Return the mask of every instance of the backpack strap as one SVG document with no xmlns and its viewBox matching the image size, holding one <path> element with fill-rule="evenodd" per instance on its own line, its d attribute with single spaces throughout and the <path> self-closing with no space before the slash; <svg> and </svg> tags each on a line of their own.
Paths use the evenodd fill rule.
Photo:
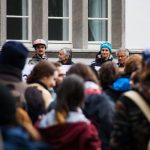
<svg viewBox="0 0 150 150">
<path fill-rule="evenodd" d="M 125 96 L 131 99 L 141 110 L 145 116 L 148 120 L 150 123 L 150 108 L 146 101 L 144 100 L 142 96 L 135 91 L 131 90 L 132 91 L 125 92 L 124 95 Z"/>
</svg>

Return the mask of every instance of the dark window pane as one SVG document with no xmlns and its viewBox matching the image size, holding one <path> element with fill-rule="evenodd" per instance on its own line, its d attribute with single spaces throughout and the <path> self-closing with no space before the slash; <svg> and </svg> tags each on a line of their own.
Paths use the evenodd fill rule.
<svg viewBox="0 0 150 150">
<path fill-rule="evenodd" d="M 22 16 L 22 15 L 26 16 L 24 15 L 28 15 L 28 0 L 7 0 L 7 15 L 18 15 Z"/>
<path fill-rule="evenodd" d="M 68 17 L 69 15 L 69 0 L 49 0 L 48 9 L 48 16 L 53 17 Z"/>
<path fill-rule="evenodd" d="M 7 39 L 14 39 L 23 40 L 27 40 L 28 38 L 28 19 L 24 18 L 7 18 Z"/>
<path fill-rule="evenodd" d="M 49 19 L 48 22 L 48 28 L 49 32 L 48 36 L 49 38 L 47 39 L 52 40 L 59 40 L 68 41 L 69 39 L 69 23 L 68 19 L 62 19 L 64 20 L 60 19 Z"/>
<path fill-rule="evenodd" d="M 107 41 L 107 36 L 108 32 L 107 34 L 108 30 L 107 32 L 108 26 L 108 21 L 106 20 L 89 20 L 88 23 L 88 40 L 91 41 Z"/>
<path fill-rule="evenodd" d="M 108 16 L 108 0 L 88 0 L 88 16 L 92 18 L 107 18 Z"/>
</svg>

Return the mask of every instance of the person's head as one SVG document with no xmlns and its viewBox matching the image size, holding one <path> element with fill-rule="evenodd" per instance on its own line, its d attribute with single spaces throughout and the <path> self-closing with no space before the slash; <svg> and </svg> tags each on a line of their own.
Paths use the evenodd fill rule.
<svg viewBox="0 0 150 150">
<path fill-rule="evenodd" d="M 106 42 L 105 42 L 101 44 L 100 45 L 100 52 L 102 59 L 106 60 L 110 57 L 112 50 L 112 45 L 110 43 Z"/>
<path fill-rule="evenodd" d="M 46 47 L 47 49 L 47 44 L 45 40 L 41 39 L 37 39 L 33 42 L 33 46 L 37 54 L 41 56 L 45 55 Z"/>
<path fill-rule="evenodd" d="M 25 98 L 27 103 L 27 109 L 28 107 L 27 111 L 33 123 L 34 123 L 40 119 L 41 115 L 45 114 L 46 112 L 44 100 L 42 95 L 41 91 L 37 89 L 32 87 L 28 87 L 26 90 L 25 94 Z"/>
<path fill-rule="evenodd" d="M 0 55 L 0 64 L 4 66 L 10 66 L 18 69 L 22 71 L 25 65 L 27 57 L 28 57 L 28 49 L 20 42 L 13 41 L 9 41 L 5 43 L 2 47 Z"/>
<path fill-rule="evenodd" d="M 124 67 L 126 61 L 129 56 L 129 50 L 128 49 L 120 48 L 120 49 L 116 51 L 116 54 L 119 66 L 122 67 Z"/>
<path fill-rule="evenodd" d="M 53 63 L 56 68 L 56 69 L 58 73 L 58 75 L 56 79 L 56 86 L 60 85 L 63 81 L 65 76 L 65 73 L 62 67 L 62 64 L 58 62 L 55 62 Z"/>
<path fill-rule="evenodd" d="M 72 50 L 68 48 L 63 48 L 58 52 L 58 56 L 59 60 L 62 64 L 66 64 L 67 62 L 71 61 L 72 57 Z"/>
<path fill-rule="evenodd" d="M 15 99 L 12 95 L 8 88 L 5 86 L 4 85 L 0 84 L 0 126 L 11 126 L 16 125 L 16 104 Z"/>
<path fill-rule="evenodd" d="M 142 54 L 142 62 L 141 77 L 141 81 L 145 83 L 146 82 L 150 82 L 150 49 L 145 49 Z"/>
<path fill-rule="evenodd" d="M 75 63 L 77 64 L 73 64 L 69 69 L 67 72 L 67 75 L 72 74 L 76 74 L 83 78 L 85 81 L 92 81 L 96 83 L 98 83 L 98 80 L 95 74 L 92 69 L 88 66 L 84 64 L 80 63 Z"/>
<path fill-rule="evenodd" d="M 142 56 L 139 54 L 132 54 L 134 55 L 130 55 L 126 61 L 124 69 L 125 74 L 129 75 L 129 77 L 132 73 L 133 72 L 141 69 L 142 61 Z"/>
<path fill-rule="evenodd" d="M 27 83 L 31 84 L 29 83 L 41 82 L 47 86 L 47 88 L 51 88 L 55 86 L 56 83 L 55 78 L 56 68 L 51 62 L 47 61 L 40 61 L 40 62 L 36 64 L 30 74 L 27 78 Z"/>
<path fill-rule="evenodd" d="M 82 106 L 84 99 L 84 80 L 80 77 L 78 75 L 72 74 L 67 76 L 59 87 L 58 90 L 57 99 L 58 97 L 58 102 L 56 108 L 56 110 L 62 112 L 60 111 L 65 111 L 67 113 L 70 111 L 77 111 L 77 108 L 80 108 Z"/>
<path fill-rule="evenodd" d="M 104 65 L 103 63 L 100 69 L 99 70 L 99 75 L 98 73 L 99 77 L 100 83 L 104 90 L 109 86 L 113 84 L 112 83 L 119 77 L 119 70 L 115 63 L 110 61 L 107 62 L 104 63 Z"/>
</svg>

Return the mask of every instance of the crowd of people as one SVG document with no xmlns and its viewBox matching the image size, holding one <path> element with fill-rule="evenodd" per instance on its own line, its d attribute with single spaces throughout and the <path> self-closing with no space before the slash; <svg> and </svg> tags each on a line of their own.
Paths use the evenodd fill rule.
<svg viewBox="0 0 150 150">
<path fill-rule="evenodd" d="M 147 150 L 150 139 L 150 120 L 136 103 L 128 96 L 129 92 L 133 92 L 142 97 L 142 101 L 148 106 L 149 116 L 150 114 L 150 54 L 150 49 L 146 49 L 140 54 L 130 54 L 129 49 L 121 48 L 116 52 L 117 63 L 113 61 L 112 48 L 111 43 L 107 42 L 101 43 L 99 52 L 97 53 L 94 61 L 89 65 L 81 63 L 74 63 L 72 60 L 72 50 L 68 48 L 62 48 L 58 53 L 58 62 L 51 62 L 46 54 L 47 44 L 45 40 L 41 39 L 37 39 L 33 43 L 35 54 L 27 63 L 34 66 L 24 81 L 22 73 L 27 61 L 29 51 L 21 42 L 11 41 L 6 42 L 2 47 L 0 55 L 0 149 L 5 150 Z M 71 65 L 65 73 L 63 70 L 62 65 Z M 98 71 L 95 67 L 99 67 Z"/>
</svg>

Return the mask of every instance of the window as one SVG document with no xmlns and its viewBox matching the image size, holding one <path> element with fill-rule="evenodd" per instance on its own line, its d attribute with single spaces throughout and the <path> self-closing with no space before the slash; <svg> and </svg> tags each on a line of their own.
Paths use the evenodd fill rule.
<svg viewBox="0 0 150 150">
<path fill-rule="evenodd" d="M 108 8 L 110 4 L 110 0 L 88 0 L 88 41 L 107 41 L 109 40 L 110 22 L 110 9 L 108 9 Z"/>
<path fill-rule="evenodd" d="M 61 41 L 70 41 L 71 34 L 70 34 L 71 29 L 70 26 L 71 28 L 70 22 L 71 24 L 71 9 L 71 0 L 49 0 L 48 9 L 48 40 Z"/>
<path fill-rule="evenodd" d="M 27 1 L 29 0 L 7 0 L 7 39 L 22 40 L 29 40 L 29 1 L 31 0 Z"/>
</svg>

